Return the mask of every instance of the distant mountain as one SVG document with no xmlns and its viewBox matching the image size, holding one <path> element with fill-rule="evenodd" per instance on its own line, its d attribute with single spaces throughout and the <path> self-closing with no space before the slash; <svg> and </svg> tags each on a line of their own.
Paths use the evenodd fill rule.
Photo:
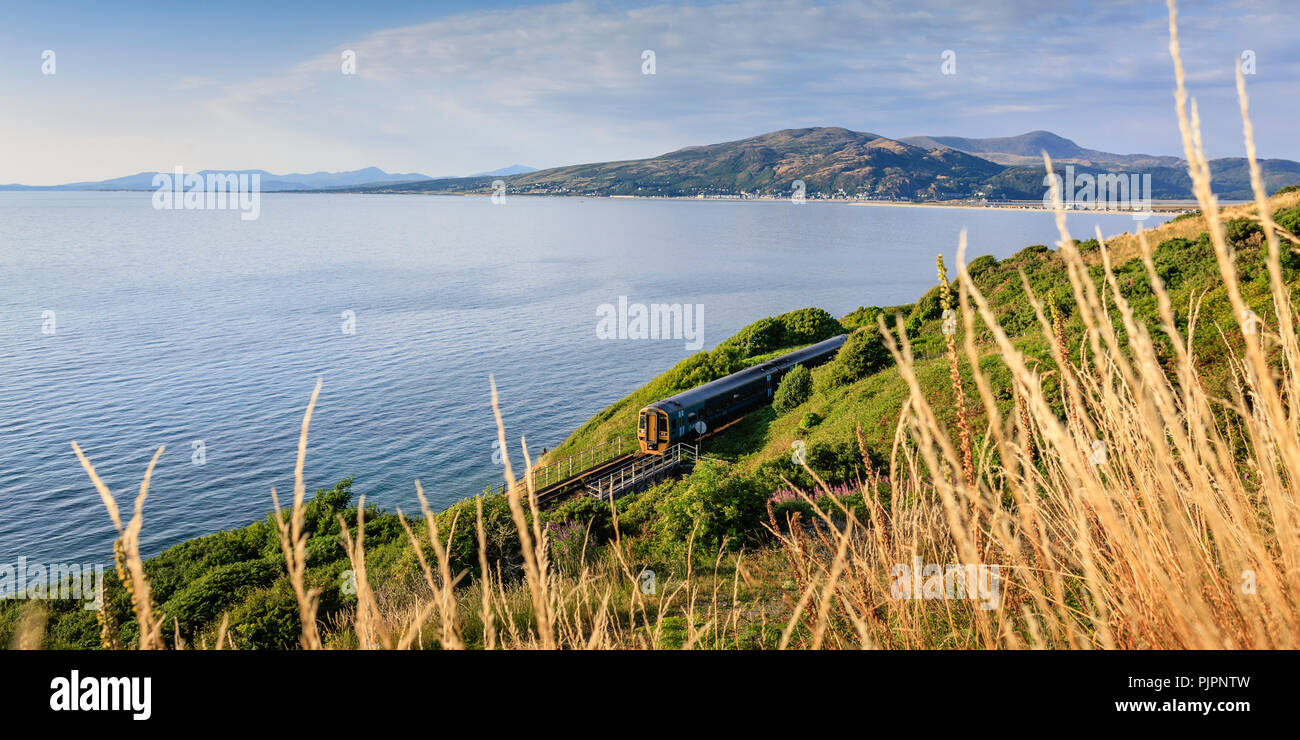
<svg viewBox="0 0 1300 740">
<path fill-rule="evenodd" d="M 1150 175 L 1151 189 L 1150 197 L 1161 200 L 1189 200 L 1193 198 L 1190 178 L 1184 165 L 1170 166 L 1101 166 L 1059 163 L 1053 159 L 1054 171 L 1063 175 L 1066 167 L 1072 167 L 1076 178 L 1087 173 L 1093 176 L 1123 174 Z M 1043 165 L 1008 167 L 984 184 L 985 191 L 993 198 L 1012 200 L 1039 200 L 1045 193 Z M 1210 160 L 1212 187 L 1215 194 L 1226 200 L 1247 200 L 1253 198 L 1251 187 L 1248 161 L 1242 157 Z M 1286 185 L 1300 184 L 1300 162 L 1280 159 L 1259 160 L 1266 192 L 1271 193 Z"/>
<path fill-rule="evenodd" d="M 486 172 L 476 173 L 468 177 L 479 177 L 504 176 L 536 172 L 538 169 L 522 165 L 514 164 L 503 168 Z"/>
<path fill-rule="evenodd" d="M 559 167 L 504 177 L 509 193 L 532 194 L 614 196 L 786 196 L 792 193 L 795 181 L 803 181 L 808 198 L 857 197 L 924 201 L 945 199 L 1010 200 L 1042 200 L 1045 190 L 1041 150 L 1051 154 L 1058 174 L 1071 165 L 1077 175 L 1151 174 L 1151 198 L 1163 200 L 1191 199 L 1190 182 L 1182 161 L 1175 157 L 1113 154 L 1084 148 L 1067 139 L 1043 130 L 1006 138 L 913 137 L 897 140 L 841 128 L 805 128 L 784 130 L 720 144 L 689 147 L 652 158 Z M 494 176 L 487 175 L 349 189 L 367 192 L 489 192 Z M 1227 200 L 1252 198 L 1246 159 L 1230 158 L 1211 161 L 1215 193 Z M 1268 191 L 1300 182 L 1300 163 L 1277 159 L 1260 161 Z"/>
<path fill-rule="evenodd" d="M 869 133 L 856 132 L 841 128 L 807 128 L 784 130 L 731 142 L 686 148 L 648 159 L 566 166 L 505 177 L 510 191 L 527 194 L 680 196 L 713 195 L 790 195 L 801 180 L 808 195 L 841 193 L 879 198 L 930 200 L 965 196 L 1005 168 L 986 160 L 949 149 L 929 150 Z M 475 192 L 491 186 L 483 177 L 409 183 L 384 189 L 397 192 Z"/>
<path fill-rule="evenodd" d="M 1060 173 L 1066 165 L 1073 165 L 1076 174 L 1150 174 L 1152 183 L 1152 197 L 1159 199 L 1186 199 L 1192 197 L 1185 161 L 1178 157 L 1141 154 L 1118 154 L 1081 147 L 1073 141 L 1047 131 L 1033 131 L 1019 136 L 977 139 L 947 136 L 924 136 L 904 137 L 904 141 L 936 151 L 955 150 L 982 157 L 1009 167 L 986 183 L 988 191 L 1010 199 L 1033 199 L 1042 197 L 1044 176 L 1042 152 L 1046 151 L 1052 158 L 1054 167 Z M 1210 161 L 1213 186 L 1216 194 L 1228 199 L 1248 199 L 1252 197 L 1247 159 L 1242 158 L 1223 158 Z M 1300 163 L 1281 159 L 1268 159 L 1260 161 L 1266 188 L 1270 193 L 1282 186 L 1300 182 Z"/>
<path fill-rule="evenodd" d="M 387 183 L 407 182 L 417 180 L 430 180 L 429 176 L 418 173 L 391 174 L 374 166 L 354 171 L 302 173 L 279 175 L 262 170 L 202 170 L 198 174 L 205 176 L 211 173 L 257 174 L 261 176 L 261 189 L 265 192 L 322 189 L 359 186 L 377 186 Z M 80 182 L 51 186 L 0 185 L 0 190 L 58 190 L 62 191 L 107 190 L 154 190 L 153 179 L 157 172 L 143 172 L 132 175 L 102 181 Z"/>
<path fill-rule="evenodd" d="M 962 199 L 991 200 L 1041 200 L 1045 191 L 1041 151 L 1048 151 L 1058 172 L 1071 165 L 1077 175 L 1150 174 L 1152 199 L 1181 200 L 1193 197 L 1184 163 L 1176 157 L 1139 154 L 1123 155 L 1088 149 L 1048 131 L 1038 131 L 1012 137 L 977 139 L 946 136 L 919 136 L 896 140 L 834 126 L 781 130 L 734 141 L 686 148 L 645 159 L 573 165 L 537 170 L 517 164 L 467 177 L 430 177 L 416 173 L 390 174 L 374 167 L 350 172 L 276 175 L 258 169 L 264 191 L 439 193 L 489 193 L 497 179 L 504 180 L 510 193 L 543 195 L 784 197 L 793 194 L 801 181 L 807 197 L 925 201 Z M 1214 192 L 1224 199 L 1241 200 L 1252 198 L 1247 161 L 1240 157 L 1211 161 Z M 153 190 L 151 171 L 112 180 L 38 188 L 17 185 L 0 186 L 0 190 Z M 1300 182 L 1300 163 L 1288 160 L 1260 160 L 1268 192 Z"/>
<path fill-rule="evenodd" d="M 1063 164 L 1077 164 L 1089 166 L 1117 165 L 1127 167 L 1177 167 L 1183 165 L 1179 157 L 1138 154 L 1124 155 L 1083 148 L 1070 140 L 1050 132 L 1042 130 L 1011 137 L 974 139 L 951 136 L 919 136 L 903 137 L 901 141 L 928 149 L 949 148 L 975 155 L 1000 164 L 1014 166 L 1042 166 L 1042 151 Z"/>
</svg>

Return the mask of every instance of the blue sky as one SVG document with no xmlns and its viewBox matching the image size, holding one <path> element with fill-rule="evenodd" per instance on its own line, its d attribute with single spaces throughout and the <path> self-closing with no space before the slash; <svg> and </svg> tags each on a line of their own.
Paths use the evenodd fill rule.
<svg viewBox="0 0 1300 740">
<path fill-rule="evenodd" d="M 787 127 L 836 125 L 893 137 L 912 135 L 1006 136 L 1046 128 L 1092 148 L 1125 153 L 1179 154 L 1163 1 L 814 2 L 806 1 L 521 3 L 490 0 L 471 3 L 241 1 L 168 3 L 8 2 L 0 20 L 0 182 L 46 184 L 117 176 L 145 170 L 262 168 L 277 172 L 353 169 L 373 165 L 392 171 L 454 176 L 519 163 L 537 167 L 650 156 L 690 145 L 729 140 Z M 1255 52 L 1256 74 L 1248 77 L 1261 156 L 1299 159 L 1300 46 L 1293 42 L 1294 11 L 1285 0 L 1210 2 L 1191 0 L 1182 4 L 1184 48 L 1193 96 L 1198 97 L 1211 156 L 1238 156 L 1243 151 L 1231 67 L 1244 49 Z M 357 75 L 341 74 L 341 52 L 356 52 Z M 642 50 L 656 51 L 656 75 L 642 75 Z M 943 50 L 956 52 L 956 75 L 940 74 Z M 55 51 L 56 75 L 41 74 L 41 53 Z"/>
</svg>

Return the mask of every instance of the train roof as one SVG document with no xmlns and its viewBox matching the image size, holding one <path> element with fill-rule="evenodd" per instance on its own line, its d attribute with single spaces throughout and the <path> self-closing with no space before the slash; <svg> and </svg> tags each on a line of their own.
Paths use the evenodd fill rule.
<svg viewBox="0 0 1300 740">
<path fill-rule="evenodd" d="M 704 384 L 653 403 L 648 404 L 645 408 L 654 408 L 671 413 L 687 407 L 693 406 L 711 397 L 728 392 L 764 376 L 774 371 L 819 358 L 827 354 L 836 352 L 847 340 L 847 334 L 842 334 Z"/>
</svg>

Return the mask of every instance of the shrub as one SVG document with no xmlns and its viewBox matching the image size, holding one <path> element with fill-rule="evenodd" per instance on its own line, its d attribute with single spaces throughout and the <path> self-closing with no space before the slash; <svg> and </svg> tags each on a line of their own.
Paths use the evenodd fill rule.
<svg viewBox="0 0 1300 740">
<path fill-rule="evenodd" d="M 464 499 L 441 512 L 435 516 L 441 540 L 448 551 L 453 573 L 465 568 L 476 574 L 479 569 L 476 523 L 476 507 L 474 499 Z M 521 564 L 518 533 L 514 525 L 507 497 L 503 494 L 483 497 L 483 521 L 488 562 L 495 565 L 499 560 L 504 570 L 513 570 Z M 427 547 L 427 535 L 423 535 L 422 539 Z M 427 551 L 432 556 L 431 548 Z"/>
<path fill-rule="evenodd" d="M 843 327 L 837 320 L 821 308 L 804 308 L 784 314 L 778 318 L 782 321 L 785 329 L 785 346 L 814 343 L 833 337 L 843 332 Z"/>
<path fill-rule="evenodd" d="M 273 583 L 285 570 L 283 559 L 269 558 L 233 563 L 217 567 L 181 588 L 161 606 L 161 610 L 168 618 L 176 620 L 183 635 L 190 636 L 198 629 L 218 618 L 221 611 L 236 603 L 252 590 Z"/>
<path fill-rule="evenodd" d="M 923 295 L 914 305 L 907 318 L 906 325 L 909 335 L 917 333 L 924 322 L 939 318 L 942 312 L 939 302 L 939 288 L 936 286 Z"/>
<path fill-rule="evenodd" d="M 589 496 L 575 496 L 547 513 L 545 517 L 548 521 L 556 523 L 572 522 L 578 525 L 585 532 L 590 527 L 591 546 L 600 543 L 613 535 L 612 516 L 608 503 Z"/>
<path fill-rule="evenodd" d="M 764 318 L 747 327 L 743 332 L 743 340 L 737 344 L 744 349 L 746 356 L 757 356 L 773 351 L 783 346 L 785 330 L 781 321 L 773 318 Z"/>
<path fill-rule="evenodd" d="M 866 468 L 856 441 L 810 443 L 806 449 L 807 465 L 829 484 L 855 483 L 866 476 Z M 756 484 L 768 491 L 785 486 L 787 481 L 807 490 L 813 490 L 817 484 L 802 467 L 794 462 L 791 455 L 782 455 L 761 465 L 754 479 Z M 877 470 L 888 469 L 888 462 L 874 450 L 869 450 L 873 465 Z"/>
<path fill-rule="evenodd" d="M 807 432 L 822 422 L 822 417 L 816 413 L 810 412 L 805 414 L 800 423 L 799 428 L 802 431 Z"/>
<path fill-rule="evenodd" d="M 978 277 L 985 272 L 998 266 L 998 262 L 992 255 L 984 255 L 968 263 L 967 270 L 973 279 Z"/>
<path fill-rule="evenodd" d="M 287 579 L 281 579 L 272 586 L 254 591 L 230 613 L 230 630 L 237 638 L 236 647 L 243 649 L 291 649 L 297 646 L 301 630 L 297 602 Z"/>
<path fill-rule="evenodd" d="M 725 464 L 702 461 L 684 486 L 668 489 L 656 512 L 655 532 L 658 548 L 667 554 L 684 554 L 688 544 L 694 536 L 693 550 L 698 557 L 707 558 L 725 543 L 729 549 L 754 541 L 762 532 L 761 523 L 766 517 L 765 505 L 766 495 L 749 479 L 741 476 Z"/>
<path fill-rule="evenodd" d="M 778 415 L 784 415 L 806 401 L 812 394 L 812 378 L 811 371 L 803 365 L 796 365 L 782 378 L 774 395 L 773 402 L 773 407 Z"/>
<path fill-rule="evenodd" d="M 890 364 L 892 359 L 877 328 L 863 328 L 851 335 L 839 351 L 836 357 L 829 365 L 825 378 L 830 388 L 851 383 L 876 372 Z"/>
<path fill-rule="evenodd" d="M 803 308 L 771 318 L 762 319 L 746 327 L 718 347 L 732 347 L 745 357 L 759 356 L 782 348 L 815 343 L 844 332 L 844 326 L 822 308 Z"/>
<path fill-rule="evenodd" d="M 852 330 L 863 327 L 875 327 L 877 323 L 877 318 L 882 312 L 882 308 L 875 306 L 865 306 L 859 308 L 842 318 L 840 322 L 845 329 Z"/>
<path fill-rule="evenodd" d="M 1300 234 L 1300 206 L 1291 208 L 1281 209 L 1274 213 L 1274 220 L 1280 226 L 1293 234 Z M 1299 188 L 1300 186 L 1293 186 Z"/>
<path fill-rule="evenodd" d="M 1262 229 L 1254 221 L 1244 218 L 1227 219 L 1224 224 L 1227 238 L 1230 243 L 1238 247 L 1245 245 L 1254 235 L 1258 234 L 1262 237 Z"/>
</svg>

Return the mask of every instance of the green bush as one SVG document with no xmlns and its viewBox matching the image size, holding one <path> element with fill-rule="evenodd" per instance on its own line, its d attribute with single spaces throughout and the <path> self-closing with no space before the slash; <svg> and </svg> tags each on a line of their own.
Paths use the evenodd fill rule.
<svg viewBox="0 0 1300 740">
<path fill-rule="evenodd" d="M 476 523 L 476 505 L 474 499 L 464 499 L 435 516 L 441 540 L 447 548 L 453 573 L 465 568 L 476 574 L 479 569 Z M 507 497 L 501 494 L 483 497 L 483 524 L 485 532 L 487 560 L 494 565 L 500 560 L 503 570 L 513 571 L 521 566 L 522 562 L 517 531 L 514 524 Z M 426 545 L 426 554 L 432 558 L 431 546 L 427 546 L 427 535 L 421 535 Z"/>
<path fill-rule="evenodd" d="M 781 380 L 773 398 L 773 407 L 778 415 L 783 415 L 802 404 L 812 395 L 813 387 L 811 371 L 803 365 L 795 365 Z"/>
<path fill-rule="evenodd" d="M 183 636 L 190 637 L 200 628 L 217 619 L 222 611 L 237 603 L 251 591 L 259 587 L 270 585 L 285 571 L 283 558 L 268 557 L 262 559 L 232 563 L 216 567 L 181 588 L 169 599 L 161 605 L 160 609 L 169 622 L 175 619 Z"/>
<path fill-rule="evenodd" d="M 1274 213 L 1274 219 L 1277 224 L 1291 233 L 1300 235 L 1300 206 L 1291 208 L 1281 209 Z M 1299 188 L 1300 186 L 1293 186 Z"/>
<path fill-rule="evenodd" d="M 906 327 L 909 335 L 916 334 L 924 322 L 939 318 L 942 312 L 940 304 L 940 288 L 936 286 L 922 296 L 914 305 L 906 320 Z"/>
<path fill-rule="evenodd" d="M 810 412 L 805 414 L 800 423 L 799 428 L 802 431 L 807 432 L 822 422 L 822 417 L 816 413 Z"/>
<path fill-rule="evenodd" d="M 704 461 L 699 464 L 684 486 L 669 489 L 657 508 L 655 531 L 657 543 L 664 552 L 679 555 L 684 554 L 688 544 L 694 538 L 693 549 L 697 556 L 708 560 L 725 543 L 729 550 L 756 541 L 762 534 L 761 523 L 766 517 L 766 495 L 752 480 L 742 476 L 725 464 Z"/>
<path fill-rule="evenodd" d="M 992 255 L 984 255 L 968 263 L 967 270 L 973 279 L 978 278 L 987 271 L 998 266 L 998 262 Z"/>
<path fill-rule="evenodd" d="M 785 328 L 781 321 L 773 318 L 764 318 L 747 327 L 743 332 L 744 337 L 743 342 L 737 344 L 744 349 L 746 356 L 758 356 L 783 347 Z"/>
<path fill-rule="evenodd" d="M 783 348 L 816 343 L 844 332 L 844 326 L 822 308 L 803 308 L 774 317 L 762 319 L 746 327 L 717 348 L 729 347 L 738 350 L 744 358 L 759 356 Z"/>
<path fill-rule="evenodd" d="M 1259 225 L 1250 219 L 1243 218 L 1227 219 L 1224 223 L 1227 239 L 1233 245 L 1239 247 L 1244 246 L 1252 236 L 1258 234 L 1262 237 L 1262 231 Z"/>
<path fill-rule="evenodd" d="M 882 308 L 875 306 L 865 306 L 859 308 L 842 318 L 840 322 L 845 329 L 852 330 L 859 328 L 874 328 L 877 324 L 877 317 L 883 312 Z"/>
<path fill-rule="evenodd" d="M 546 513 L 545 518 L 548 522 L 562 523 L 570 521 L 579 525 L 585 532 L 590 526 L 590 536 L 592 544 L 604 541 L 613 534 L 613 523 L 609 503 L 581 494 L 572 498 Z"/>
<path fill-rule="evenodd" d="M 298 645 L 301 627 L 296 599 L 287 579 L 281 579 L 272 586 L 253 591 L 230 613 L 230 631 L 236 636 L 235 647 L 242 649 L 292 649 Z"/>
<path fill-rule="evenodd" d="M 809 444 L 806 449 L 806 459 L 808 466 L 830 485 L 854 483 L 866 477 L 866 468 L 856 441 L 845 440 L 838 442 L 822 442 Z M 786 480 L 810 491 L 818 485 L 800 465 L 796 464 L 791 455 L 786 454 L 763 463 L 754 477 L 755 483 L 766 491 L 786 487 Z M 873 465 L 877 470 L 888 469 L 888 461 L 874 450 L 869 450 Z"/>
<path fill-rule="evenodd" d="M 839 351 L 835 359 L 830 363 L 824 377 L 829 387 L 835 387 L 855 382 L 892 364 L 892 359 L 877 328 L 863 328 L 851 335 Z"/>
</svg>

